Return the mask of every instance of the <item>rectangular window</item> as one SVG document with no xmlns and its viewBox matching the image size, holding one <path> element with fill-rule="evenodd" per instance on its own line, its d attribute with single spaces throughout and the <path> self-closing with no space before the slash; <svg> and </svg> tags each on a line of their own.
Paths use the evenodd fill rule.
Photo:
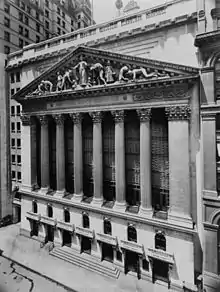
<svg viewBox="0 0 220 292">
<path fill-rule="evenodd" d="M 17 164 L 19 164 L 20 166 L 21 162 L 21 155 L 17 155 Z"/>
<path fill-rule="evenodd" d="M 46 32 L 45 34 L 47 40 L 48 38 L 49 40 L 50 36 L 49 32 Z"/>
<path fill-rule="evenodd" d="M 36 31 L 39 32 L 40 32 L 40 26 L 37 22 L 36 24 Z"/>
<path fill-rule="evenodd" d="M 21 180 L 21 172 L 17 172 L 17 178 L 20 183 Z"/>
<path fill-rule="evenodd" d="M 26 29 L 25 30 L 24 36 L 28 38 L 29 38 L 29 31 L 30 30 Z"/>
<path fill-rule="evenodd" d="M 9 18 L 5 17 L 4 18 L 4 24 L 6 27 L 10 27 L 10 22 Z"/>
<path fill-rule="evenodd" d="M 49 7 L 49 1 L 47 0 L 45 0 L 45 3 L 46 7 L 50 8 Z"/>
<path fill-rule="evenodd" d="M 15 138 L 12 138 L 11 141 L 11 147 L 14 148 L 15 148 Z"/>
<path fill-rule="evenodd" d="M 39 14 L 36 10 L 36 20 L 39 20 Z"/>
<path fill-rule="evenodd" d="M 27 6 L 27 12 L 30 16 L 31 14 L 31 10 L 30 6 Z"/>
<path fill-rule="evenodd" d="M 20 72 L 16 72 L 16 82 L 20 82 Z"/>
<path fill-rule="evenodd" d="M 21 87 L 16 88 L 16 92 L 17 92 L 21 89 L 20 88 Z"/>
<path fill-rule="evenodd" d="M 65 14 L 66 13 L 62 12 L 62 16 L 65 20 Z"/>
<path fill-rule="evenodd" d="M 61 30 L 58 26 L 57 31 L 57 32 L 60 36 L 61 33 Z"/>
<path fill-rule="evenodd" d="M 57 22 L 60 26 L 61 20 L 58 16 L 57 18 Z"/>
<path fill-rule="evenodd" d="M 45 25 L 46 29 L 49 29 L 49 22 L 47 21 L 45 21 Z"/>
<path fill-rule="evenodd" d="M 10 42 L 10 33 L 6 31 L 4 33 L 4 39 L 9 42 Z"/>
<path fill-rule="evenodd" d="M 20 6 L 22 10 L 25 10 L 25 3 L 22 1 Z"/>
<path fill-rule="evenodd" d="M 71 18 L 71 25 L 74 26 L 74 22 Z"/>
<path fill-rule="evenodd" d="M 23 35 L 23 28 L 20 24 L 19 26 L 19 34 L 22 35 Z"/>
<path fill-rule="evenodd" d="M 13 121 L 11 124 L 11 132 L 14 133 L 15 131 L 15 123 Z"/>
<path fill-rule="evenodd" d="M 20 105 L 17 105 L 17 116 L 20 116 L 21 110 Z"/>
<path fill-rule="evenodd" d="M 15 77 L 14 73 L 11 73 L 10 77 L 11 79 L 11 83 L 14 83 L 15 81 Z"/>
<path fill-rule="evenodd" d="M 25 24 L 28 25 L 29 25 L 29 19 L 26 15 L 25 17 Z"/>
<path fill-rule="evenodd" d="M 49 11 L 47 10 L 45 10 L 45 17 L 49 19 Z"/>
<path fill-rule="evenodd" d="M 17 148 L 20 149 L 21 147 L 21 139 L 17 139 Z"/>
<path fill-rule="evenodd" d="M 37 34 L 36 36 L 36 43 L 39 43 L 40 42 L 40 38 Z"/>
<path fill-rule="evenodd" d="M 10 47 L 8 46 L 4 46 L 4 53 L 6 54 L 10 54 Z"/>
<path fill-rule="evenodd" d="M 15 164 L 16 162 L 16 158 L 14 154 L 13 154 L 11 158 L 12 160 L 12 164 Z"/>
<path fill-rule="evenodd" d="M 15 89 L 13 87 L 11 90 L 11 96 L 13 96 L 15 92 Z"/>
<path fill-rule="evenodd" d="M 6 3 L 4 5 L 4 11 L 9 14 L 10 14 L 10 5 Z"/>
<path fill-rule="evenodd" d="M 75 29 L 71 28 L 71 32 L 75 31 L 73 30 Z"/>
<path fill-rule="evenodd" d="M 78 23 L 78 29 L 82 28 L 81 27 L 81 23 L 79 21 Z"/>
<path fill-rule="evenodd" d="M 23 22 L 23 13 L 21 12 L 19 12 L 19 21 Z"/>
<path fill-rule="evenodd" d="M 29 44 L 30 43 L 25 41 L 25 46 L 28 46 Z"/>
<path fill-rule="evenodd" d="M 63 36 L 66 32 L 64 31 L 62 31 Z"/>
<path fill-rule="evenodd" d="M 61 8 L 57 7 L 57 14 L 61 15 L 60 14 L 60 9 Z"/>
<path fill-rule="evenodd" d="M 16 178 L 16 172 L 14 171 L 12 171 L 12 180 L 15 180 Z"/>
<path fill-rule="evenodd" d="M 20 133 L 21 131 L 21 126 L 20 122 L 17 122 L 17 132 Z"/>
<path fill-rule="evenodd" d="M 19 48 L 23 48 L 24 44 L 24 41 L 21 39 L 19 39 Z"/>
<path fill-rule="evenodd" d="M 15 106 L 11 106 L 11 116 L 14 116 L 15 114 Z"/>
<path fill-rule="evenodd" d="M 62 27 L 65 28 L 65 23 L 66 22 L 62 21 Z"/>
</svg>

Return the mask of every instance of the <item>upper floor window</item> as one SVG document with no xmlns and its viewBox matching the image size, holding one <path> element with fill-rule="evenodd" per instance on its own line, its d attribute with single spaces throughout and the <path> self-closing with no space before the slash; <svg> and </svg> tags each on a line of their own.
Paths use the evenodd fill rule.
<svg viewBox="0 0 220 292">
<path fill-rule="evenodd" d="M 49 1 L 47 0 L 45 0 L 45 3 L 46 7 L 49 7 Z"/>
<path fill-rule="evenodd" d="M 20 183 L 21 181 L 21 172 L 17 172 L 17 178 Z"/>
<path fill-rule="evenodd" d="M 19 48 L 23 48 L 24 44 L 24 43 L 23 39 L 20 39 L 19 37 Z"/>
<path fill-rule="evenodd" d="M 9 18 L 5 17 L 4 18 L 4 24 L 6 27 L 10 27 L 10 22 Z"/>
<path fill-rule="evenodd" d="M 25 10 L 25 3 L 22 1 L 20 6 L 22 10 Z"/>
<path fill-rule="evenodd" d="M 27 6 L 27 12 L 30 16 L 31 14 L 31 10 L 30 6 Z"/>
<path fill-rule="evenodd" d="M 36 20 L 39 20 L 39 14 L 36 10 L 36 14 L 35 17 L 36 15 Z"/>
<path fill-rule="evenodd" d="M 64 212 L 64 221 L 69 223 L 70 221 L 70 212 L 69 211 L 65 209 Z"/>
<path fill-rule="evenodd" d="M 45 17 L 48 18 L 49 18 L 49 11 L 47 10 L 45 10 Z"/>
<path fill-rule="evenodd" d="M 38 213 L 38 209 L 37 202 L 35 201 L 32 202 L 32 207 L 33 213 Z"/>
<path fill-rule="evenodd" d="M 9 14 L 10 12 L 10 5 L 8 3 L 4 3 L 4 11 Z"/>
<path fill-rule="evenodd" d="M 20 122 L 17 122 L 17 132 L 20 133 L 21 131 L 21 126 Z"/>
<path fill-rule="evenodd" d="M 20 82 L 20 72 L 16 72 L 16 82 Z"/>
<path fill-rule="evenodd" d="M 29 25 L 29 19 L 26 15 L 25 17 L 25 24 L 28 25 Z"/>
<path fill-rule="evenodd" d="M 60 14 L 60 9 L 61 8 L 57 7 L 57 14 L 61 15 Z"/>
<path fill-rule="evenodd" d="M 66 13 L 62 12 L 62 16 L 65 20 L 65 14 Z"/>
<path fill-rule="evenodd" d="M 29 31 L 30 30 L 26 29 L 25 30 L 24 36 L 28 38 L 29 38 Z"/>
<path fill-rule="evenodd" d="M 13 87 L 11 90 L 11 96 L 13 96 L 15 92 L 15 89 Z"/>
<path fill-rule="evenodd" d="M 129 227 L 128 225 L 127 233 L 128 241 L 132 241 L 137 242 L 137 232 L 135 228 L 135 226 L 134 228 L 131 224 Z"/>
<path fill-rule="evenodd" d="M 39 32 L 40 32 L 40 26 L 37 22 L 36 24 L 36 31 Z"/>
<path fill-rule="evenodd" d="M 4 33 L 4 39 L 9 42 L 10 42 L 10 33 L 6 31 Z"/>
<path fill-rule="evenodd" d="M 22 35 L 23 35 L 23 28 L 20 24 L 19 26 L 19 34 Z"/>
<path fill-rule="evenodd" d="M 66 22 L 62 21 L 62 27 L 65 28 L 65 23 Z"/>
<path fill-rule="evenodd" d="M 17 140 L 17 148 L 20 149 L 21 147 L 21 139 L 19 137 Z"/>
<path fill-rule="evenodd" d="M 71 19 L 71 25 L 74 26 L 74 21 L 75 20 Z"/>
<path fill-rule="evenodd" d="M 20 116 L 21 110 L 21 109 L 20 105 L 17 105 L 17 116 Z"/>
<path fill-rule="evenodd" d="M 15 148 L 15 138 L 12 138 L 11 141 L 11 147 L 14 148 Z"/>
<path fill-rule="evenodd" d="M 49 29 L 49 22 L 47 21 L 45 21 L 45 25 L 46 29 Z"/>
<path fill-rule="evenodd" d="M 6 54 L 10 54 L 10 47 L 8 46 L 4 46 L 4 53 Z"/>
<path fill-rule="evenodd" d="M 14 116 L 15 114 L 15 106 L 11 106 L 11 115 Z"/>
<path fill-rule="evenodd" d="M 45 35 L 46 39 L 49 39 L 50 37 L 50 36 L 49 32 L 46 32 Z"/>
<path fill-rule="evenodd" d="M 48 217 L 52 218 L 53 216 L 53 210 L 52 206 L 48 205 L 47 209 L 47 213 Z"/>
<path fill-rule="evenodd" d="M 165 236 L 163 232 L 160 231 L 156 233 L 155 238 L 155 247 L 156 249 L 160 249 L 166 251 L 166 240 Z"/>
<path fill-rule="evenodd" d="M 61 30 L 58 26 L 57 28 L 57 32 L 60 36 L 61 32 Z"/>
<path fill-rule="evenodd" d="M 10 78 L 11 79 L 11 83 L 14 83 L 15 81 L 15 77 L 14 73 L 11 73 Z"/>
<path fill-rule="evenodd" d="M 19 12 L 19 21 L 23 22 L 23 13 L 21 12 Z"/>
<path fill-rule="evenodd" d="M 60 26 L 61 20 L 58 16 L 57 18 L 57 22 Z"/>
<path fill-rule="evenodd" d="M 83 214 L 83 227 L 86 228 L 90 228 L 90 224 L 89 217 L 87 214 Z"/>
<path fill-rule="evenodd" d="M 37 34 L 36 36 L 36 43 L 39 43 L 40 42 L 40 38 Z"/>
<path fill-rule="evenodd" d="M 104 234 L 107 234 L 112 235 L 112 229 L 111 222 L 109 220 L 105 219 L 104 222 Z"/>
</svg>

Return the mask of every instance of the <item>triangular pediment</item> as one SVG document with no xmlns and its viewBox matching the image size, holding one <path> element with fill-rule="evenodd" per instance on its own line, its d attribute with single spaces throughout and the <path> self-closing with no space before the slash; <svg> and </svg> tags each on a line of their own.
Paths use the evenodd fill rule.
<svg viewBox="0 0 220 292">
<path fill-rule="evenodd" d="M 168 81 L 172 81 L 172 79 L 191 78 L 198 75 L 199 70 L 196 68 L 149 59 L 124 55 L 103 50 L 80 46 L 75 49 L 61 60 L 42 73 L 42 74 L 19 91 L 13 96 L 14 99 L 21 100 L 28 96 L 42 96 L 56 92 L 57 95 L 59 92 L 84 90 L 94 88 L 104 88 L 126 84 L 135 84 L 143 82 L 154 82 L 158 80 Z"/>
</svg>

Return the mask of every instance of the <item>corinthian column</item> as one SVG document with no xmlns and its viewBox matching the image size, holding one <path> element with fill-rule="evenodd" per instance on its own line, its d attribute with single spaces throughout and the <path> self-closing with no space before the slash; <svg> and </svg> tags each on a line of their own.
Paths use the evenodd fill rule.
<svg viewBox="0 0 220 292">
<path fill-rule="evenodd" d="M 63 197 L 65 193 L 65 150 L 64 123 L 64 116 L 61 114 L 55 114 L 57 115 L 53 115 L 56 125 L 56 174 L 57 186 L 57 190 L 54 196 Z"/>
<path fill-rule="evenodd" d="M 116 197 L 115 208 L 121 210 L 125 211 L 126 205 L 125 195 L 126 190 L 125 173 L 125 153 L 124 122 L 124 112 L 125 111 L 122 110 L 118 111 L 113 111 L 111 112 L 114 118 L 115 122 L 115 163 L 116 185 Z"/>
<path fill-rule="evenodd" d="M 83 166 L 82 145 L 82 119 L 83 117 L 81 113 L 74 113 L 70 114 L 70 118 L 71 117 L 74 124 L 74 175 L 74 199 L 81 201 L 83 197 Z"/>
<path fill-rule="evenodd" d="M 140 119 L 140 179 L 141 201 L 140 212 L 142 215 L 151 216 L 153 215 L 152 209 L 151 176 L 151 131 L 150 126 L 151 110 L 152 109 L 148 108 L 147 109 L 143 109 L 137 110 L 137 113 Z"/>
<path fill-rule="evenodd" d="M 102 113 L 100 112 L 93 112 L 89 114 L 92 118 L 93 122 L 93 166 L 94 192 L 93 200 L 92 202 L 93 204 L 101 206 L 103 202 L 103 163 L 102 159 L 103 155 L 102 150 Z"/>
<path fill-rule="evenodd" d="M 50 185 L 49 168 L 49 141 L 48 122 L 48 117 L 45 115 L 41 115 L 43 116 L 38 116 L 41 126 L 41 187 L 40 191 L 42 194 L 46 194 L 49 190 Z"/>
<path fill-rule="evenodd" d="M 170 172 L 169 181 L 169 190 L 170 200 L 169 221 L 174 224 L 183 226 L 188 227 L 192 227 L 192 221 L 191 208 L 192 202 L 190 184 L 190 174 L 189 131 L 189 122 L 191 111 L 188 105 L 184 106 L 175 106 L 166 108 L 166 114 L 168 118 L 169 146 L 169 174 Z"/>
</svg>

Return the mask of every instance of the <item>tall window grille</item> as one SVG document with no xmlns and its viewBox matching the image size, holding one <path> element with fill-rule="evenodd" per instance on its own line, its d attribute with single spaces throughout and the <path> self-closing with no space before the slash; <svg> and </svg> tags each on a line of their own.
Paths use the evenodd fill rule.
<svg viewBox="0 0 220 292">
<path fill-rule="evenodd" d="M 56 125 L 54 121 L 52 119 L 49 123 L 49 152 L 50 170 L 50 186 L 52 190 L 56 190 L 57 186 L 56 177 Z"/>
<path fill-rule="evenodd" d="M 153 204 L 155 211 L 167 211 L 169 204 L 169 166 L 168 143 L 168 124 L 167 120 L 165 116 L 165 111 L 162 109 L 156 109 L 152 111 L 152 116 L 151 141 L 152 147 L 151 151 L 152 165 L 152 198 Z"/>
<path fill-rule="evenodd" d="M 111 116 L 106 115 L 103 122 L 103 195 L 105 200 L 108 201 L 114 201 L 115 199 L 115 127 L 114 122 Z"/>
<path fill-rule="evenodd" d="M 218 246 L 217 244 L 218 252 L 218 273 L 220 276 L 220 219 L 218 222 Z"/>
<path fill-rule="evenodd" d="M 92 120 L 89 116 L 85 116 L 84 120 L 83 121 L 83 181 L 84 195 L 85 197 L 89 197 L 93 196 L 94 189 L 93 184 L 93 125 Z"/>
<path fill-rule="evenodd" d="M 73 144 L 74 146 L 73 137 L 73 128 L 72 121 L 69 119 L 65 121 L 65 128 L 64 126 L 65 132 L 65 159 L 66 181 L 66 188 L 67 192 L 72 193 L 74 193 L 74 170 L 73 172 L 74 167 L 74 163 Z"/>
<path fill-rule="evenodd" d="M 41 127 L 39 122 L 37 119 L 36 124 L 36 163 L 37 179 L 37 184 L 39 187 L 40 189 L 41 185 Z M 35 136 L 34 134 L 33 137 Z"/>
<path fill-rule="evenodd" d="M 125 153 L 126 175 L 126 199 L 127 203 L 131 206 L 138 206 L 140 202 L 140 123 L 136 113 L 131 111 L 126 114 L 125 127 Z"/>
<path fill-rule="evenodd" d="M 220 114 L 217 114 L 216 117 L 216 159 L 217 175 L 217 191 L 220 192 Z"/>
</svg>

